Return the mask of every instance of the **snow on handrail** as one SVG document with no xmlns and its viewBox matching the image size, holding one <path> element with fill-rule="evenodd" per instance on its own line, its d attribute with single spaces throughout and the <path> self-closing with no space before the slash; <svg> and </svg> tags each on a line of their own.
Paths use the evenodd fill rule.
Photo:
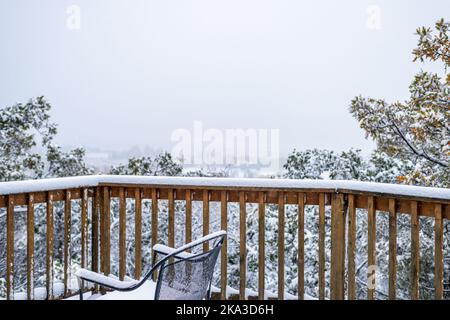
<svg viewBox="0 0 450 320">
<path fill-rule="evenodd" d="M 252 189 L 315 190 L 332 190 L 336 192 L 355 192 L 370 193 L 382 195 L 391 195 L 407 197 L 414 197 L 450 201 L 450 188 L 437 188 L 370 182 L 335 180 L 319 180 L 275 179 L 245 178 L 221 178 L 187 177 L 141 176 L 97 175 L 91 176 L 85 176 L 19 181 L 5 182 L 0 182 L 0 195 L 17 194 L 35 192 L 60 190 L 84 187 L 95 187 L 101 185 L 134 185 L 165 186 L 173 186 L 198 188 L 225 189 Z"/>
</svg>

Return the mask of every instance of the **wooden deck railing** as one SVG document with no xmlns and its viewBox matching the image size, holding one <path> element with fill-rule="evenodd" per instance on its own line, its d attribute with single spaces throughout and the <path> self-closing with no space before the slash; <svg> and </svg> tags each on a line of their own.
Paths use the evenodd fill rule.
<svg viewBox="0 0 450 320">
<path fill-rule="evenodd" d="M 111 231 L 110 227 L 111 199 L 118 198 L 119 222 L 119 278 L 123 279 L 126 275 L 126 199 L 135 199 L 134 235 L 135 247 L 135 277 L 140 278 L 142 270 L 142 200 L 151 200 L 151 245 L 156 244 L 160 238 L 158 227 L 158 200 L 168 200 L 168 246 L 175 246 L 175 201 L 185 201 L 184 227 L 185 242 L 192 241 L 192 203 L 197 200 L 203 203 L 202 232 L 207 235 L 210 231 L 210 202 L 220 202 L 220 229 L 227 230 L 228 203 L 239 203 L 239 277 L 239 294 L 236 298 L 245 299 L 247 262 L 246 203 L 253 203 L 258 205 L 258 298 L 263 299 L 265 291 L 265 211 L 268 204 L 278 204 L 278 299 L 285 299 L 285 205 L 296 205 L 298 214 L 297 241 L 298 299 L 303 299 L 305 292 L 304 274 L 305 238 L 305 206 L 318 206 L 319 240 L 316 247 L 319 267 L 317 296 L 320 300 L 325 298 L 326 246 L 325 216 L 326 208 L 331 207 L 331 242 L 330 299 L 356 299 L 356 269 L 355 265 L 357 209 L 365 209 L 367 216 L 367 253 L 368 265 L 376 265 L 376 247 L 377 215 L 387 212 L 389 219 L 389 299 L 396 299 L 397 242 L 397 214 L 410 214 L 411 230 L 410 299 L 419 299 L 419 270 L 420 260 L 419 217 L 424 216 L 435 220 L 434 274 L 436 299 L 443 299 L 443 286 L 444 264 L 443 250 L 444 234 L 443 221 L 450 218 L 450 190 L 358 182 L 250 179 L 156 177 L 103 176 L 83 177 L 0 183 L 0 208 L 6 208 L 6 231 L 6 243 L 0 246 L 6 248 L 6 270 L 0 270 L 0 277 L 6 276 L 6 299 L 14 299 L 15 211 L 18 206 L 26 206 L 26 230 L 27 234 L 26 265 L 27 275 L 26 298 L 34 299 L 34 228 L 35 204 L 46 203 L 46 254 L 45 267 L 46 298 L 51 299 L 65 297 L 71 294 L 68 283 L 70 264 L 69 252 L 71 233 L 72 200 L 81 200 L 81 265 L 106 274 L 111 273 Z M 62 296 L 54 295 L 54 206 L 56 202 L 64 202 L 64 240 L 62 245 L 63 259 L 63 281 L 64 291 Z M 227 283 L 227 242 L 221 254 L 221 268 L 220 291 L 215 297 L 225 300 Z M 367 299 L 376 299 L 375 288 L 369 287 Z M 88 240 L 88 222 L 91 232 Z M 369 270 L 369 276 L 373 276 L 374 270 Z M 88 210 L 92 213 L 88 220 Z"/>
</svg>

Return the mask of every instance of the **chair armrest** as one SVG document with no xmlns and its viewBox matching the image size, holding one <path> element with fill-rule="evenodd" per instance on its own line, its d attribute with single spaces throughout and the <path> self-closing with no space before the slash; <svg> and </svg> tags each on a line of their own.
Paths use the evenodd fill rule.
<svg viewBox="0 0 450 320">
<path fill-rule="evenodd" d="M 168 255 L 173 253 L 177 251 L 177 249 L 165 245 L 159 244 L 157 244 L 153 246 L 153 250 L 154 252 L 163 254 Z M 179 253 L 178 253 L 173 257 L 185 259 L 195 256 L 194 254 L 187 252 L 181 252 Z"/>
<path fill-rule="evenodd" d="M 166 257 L 159 261 L 157 265 L 154 265 L 155 268 L 159 264 L 163 263 L 168 258 L 188 258 L 196 256 L 196 254 L 193 254 L 186 251 L 195 247 L 201 245 L 206 242 L 216 239 L 222 239 L 219 241 L 223 241 L 226 235 L 226 231 L 217 231 L 182 246 L 178 248 L 172 248 L 161 244 L 157 244 L 153 246 L 153 253 L 162 253 L 166 255 Z"/>
<path fill-rule="evenodd" d="M 81 268 L 74 274 L 79 278 L 86 281 L 93 282 L 97 284 L 115 289 L 120 290 L 127 289 L 139 283 L 139 282 L 135 280 L 127 281 L 121 281 L 117 279 L 98 273 L 85 269 Z"/>
</svg>

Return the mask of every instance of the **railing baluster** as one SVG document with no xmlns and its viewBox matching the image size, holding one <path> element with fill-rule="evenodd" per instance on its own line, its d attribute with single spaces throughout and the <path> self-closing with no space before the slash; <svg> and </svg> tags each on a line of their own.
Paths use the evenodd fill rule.
<svg viewBox="0 0 450 320">
<path fill-rule="evenodd" d="M 135 279 L 140 279 L 141 275 L 142 267 L 142 260 L 141 255 L 142 251 L 141 247 L 142 237 L 142 210 L 141 191 L 138 187 L 135 190 Z"/>
<path fill-rule="evenodd" d="M 389 199 L 389 300 L 396 300 L 396 285 L 397 279 L 396 281 L 397 263 L 397 216 L 396 199 Z"/>
<path fill-rule="evenodd" d="M 6 256 L 6 296 L 7 300 L 14 300 L 14 197 L 10 195 L 7 198 L 7 234 L 6 249 L 7 253 Z"/>
<path fill-rule="evenodd" d="M 368 197 L 368 300 L 372 300 L 375 298 L 376 278 L 376 232 L 376 213 L 374 201 L 375 201 L 373 195 Z M 371 279 L 371 282 L 369 282 L 369 279 Z"/>
<path fill-rule="evenodd" d="M 226 238 L 222 246 L 221 255 L 221 299 L 226 300 L 227 276 L 227 240 Z M 228 222 L 227 224 L 228 212 L 228 206 L 227 191 L 221 191 L 221 230 L 227 231 L 228 227 L 227 228 Z"/>
<path fill-rule="evenodd" d="M 435 276 L 434 280 L 435 290 L 435 299 L 443 299 L 443 274 L 444 266 L 443 261 L 444 263 L 443 256 L 443 228 L 442 205 L 440 204 L 435 204 L 435 258 Z"/>
<path fill-rule="evenodd" d="M 103 219 L 102 237 L 103 241 L 102 240 L 103 258 L 103 272 L 106 276 L 110 274 L 110 189 L 107 187 L 103 187 L 103 195 L 102 200 L 103 202 L 101 215 Z"/>
<path fill-rule="evenodd" d="M 210 216 L 209 207 L 209 191 L 207 190 L 203 190 L 203 218 L 202 222 L 203 232 L 203 236 L 205 236 L 209 234 L 209 214 Z M 209 244 L 210 243 L 207 242 L 203 243 L 203 251 L 205 252 L 209 250 Z"/>
<path fill-rule="evenodd" d="M 347 243 L 348 267 L 348 300 L 356 300 L 356 273 L 355 264 L 356 242 L 356 217 L 355 196 L 352 194 L 348 194 L 348 239 Z"/>
<path fill-rule="evenodd" d="M 104 244 L 105 240 L 104 238 L 105 236 L 104 231 L 105 227 L 104 214 L 104 187 L 100 187 L 100 193 L 99 214 L 99 251 L 100 249 L 99 256 L 100 264 L 99 268 L 100 268 L 99 272 L 102 273 L 104 272 L 104 259 L 105 255 Z"/>
<path fill-rule="evenodd" d="M 344 288 L 345 266 L 345 221 L 346 211 L 344 199 L 344 194 L 340 193 L 338 194 L 334 193 L 332 197 L 331 232 L 331 261 L 330 284 L 330 295 L 332 300 L 343 300 L 345 296 Z"/>
<path fill-rule="evenodd" d="M 28 194 L 27 213 L 27 300 L 34 300 L 34 194 Z"/>
<path fill-rule="evenodd" d="M 412 201 L 411 204 L 411 296 L 411 300 L 415 300 L 419 299 L 419 264 L 420 260 L 419 245 L 419 225 L 418 206 L 417 201 Z"/>
<path fill-rule="evenodd" d="M 100 187 L 94 188 L 94 196 L 92 200 L 92 215 L 91 220 L 92 218 L 91 233 L 91 268 L 93 272 L 98 272 L 98 261 L 99 239 L 99 220 L 100 198 L 100 193 L 101 195 Z M 94 292 L 98 292 L 98 286 L 94 286 Z"/>
<path fill-rule="evenodd" d="M 63 256 L 64 262 L 64 296 L 67 296 L 69 294 L 69 290 L 71 263 L 71 256 L 70 252 L 71 244 L 71 191 L 67 190 L 65 193 L 64 212 L 64 258 Z"/>
<path fill-rule="evenodd" d="M 285 237 L 284 232 L 285 228 L 284 223 L 285 225 L 285 195 L 281 190 L 278 195 L 278 300 L 284 300 L 284 273 L 285 265 L 284 267 L 285 259 L 285 245 L 284 241 Z"/>
<path fill-rule="evenodd" d="M 168 246 L 173 248 L 174 246 L 175 248 L 175 219 L 174 198 L 174 190 L 169 188 L 168 193 Z"/>
<path fill-rule="evenodd" d="M 87 264 L 87 223 L 88 201 L 88 191 L 87 187 L 82 189 L 81 202 L 81 266 L 82 268 L 86 268 Z M 81 289 L 84 289 L 84 281 L 81 281 Z"/>
<path fill-rule="evenodd" d="M 305 198 L 305 193 L 298 193 L 298 252 L 297 262 L 298 274 L 298 299 L 303 301 L 304 297 L 304 220 Z"/>
<path fill-rule="evenodd" d="M 47 195 L 46 224 L 47 228 L 46 233 L 46 251 L 47 249 L 46 258 L 46 287 L 47 299 L 49 300 L 53 299 L 53 291 L 54 269 L 54 234 L 53 199 L 53 193 L 48 191 Z"/>
<path fill-rule="evenodd" d="M 152 188 L 151 192 L 152 204 L 151 226 L 152 232 L 151 236 L 152 240 L 152 247 L 158 243 L 158 196 L 157 189 Z M 153 260 L 155 257 L 153 253 L 152 256 L 152 263 L 154 264 L 157 262 Z M 153 278 L 154 281 L 156 281 L 156 273 L 154 273 Z"/>
<path fill-rule="evenodd" d="M 124 279 L 126 272 L 126 203 L 125 190 L 122 186 L 119 190 L 119 279 L 122 280 Z"/>
<path fill-rule="evenodd" d="M 258 297 L 260 300 L 264 300 L 265 292 L 265 201 L 265 192 L 259 192 L 258 203 L 259 201 L 258 216 L 259 214 L 258 225 L 258 249 L 259 247 L 258 254 L 259 252 L 258 259 Z"/>
<path fill-rule="evenodd" d="M 192 242 L 192 195 L 191 190 L 186 190 L 185 193 L 185 206 L 186 210 L 185 221 L 185 242 L 186 244 Z M 189 248 L 188 252 L 192 251 Z"/>
<path fill-rule="evenodd" d="M 324 301 L 325 297 L 325 194 L 320 192 L 319 197 L 319 262 L 319 299 Z"/>
<path fill-rule="evenodd" d="M 98 272 L 98 242 L 99 244 L 98 237 L 99 221 L 100 199 L 100 188 L 94 188 L 94 197 L 92 201 L 92 230 L 91 228 L 92 246 L 91 250 L 92 258 L 92 271 Z"/>
<path fill-rule="evenodd" d="M 240 231 L 240 277 L 239 300 L 245 300 L 246 278 L 246 255 L 247 257 L 246 250 L 246 205 L 245 192 L 241 191 L 239 193 L 240 219 L 240 227 L 239 225 Z"/>
</svg>

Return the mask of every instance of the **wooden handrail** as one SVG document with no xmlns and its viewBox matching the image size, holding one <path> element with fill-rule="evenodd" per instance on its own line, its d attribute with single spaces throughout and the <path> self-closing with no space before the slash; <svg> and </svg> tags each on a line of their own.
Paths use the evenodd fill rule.
<svg viewBox="0 0 450 320">
<path fill-rule="evenodd" d="M 411 299 L 419 299 L 420 231 L 420 216 L 435 219 L 435 291 L 437 299 L 442 299 L 444 262 L 443 251 L 443 219 L 450 219 L 450 189 L 445 189 L 392 185 L 367 182 L 259 179 L 116 176 L 89 176 L 80 177 L 0 183 L 0 208 L 6 208 L 6 270 L 0 270 L 0 275 L 6 274 L 6 299 L 14 299 L 14 253 L 15 206 L 27 206 L 26 295 L 28 299 L 34 299 L 34 205 L 46 203 L 46 295 L 48 299 L 62 298 L 54 292 L 54 211 L 55 203 L 60 202 L 64 203 L 64 230 L 70 230 L 72 223 L 72 201 L 80 200 L 81 220 L 81 265 L 108 275 L 111 271 L 111 198 L 118 198 L 119 234 L 119 278 L 124 279 L 127 275 L 139 278 L 142 271 L 142 239 L 143 201 L 151 201 L 151 245 L 158 243 L 161 237 L 158 230 L 159 200 L 167 200 L 168 210 L 168 246 L 175 246 L 176 227 L 184 229 L 186 243 L 192 241 L 192 201 L 202 202 L 202 235 L 210 233 L 210 202 L 220 202 L 220 228 L 228 229 L 228 203 L 237 203 L 239 210 L 239 299 L 247 298 L 247 204 L 258 204 L 258 290 L 256 298 L 263 299 L 265 295 L 265 216 L 266 204 L 277 205 L 278 211 L 277 244 L 278 258 L 278 298 L 283 300 L 285 293 L 285 260 L 286 205 L 296 205 L 298 214 L 297 241 L 298 298 L 303 299 L 305 295 L 304 267 L 305 247 L 305 206 L 318 206 L 318 277 L 317 298 L 326 299 L 326 273 L 325 216 L 326 208 L 331 208 L 331 244 L 330 299 L 356 299 L 356 269 L 355 265 L 357 209 L 367 210 L 368 265 L 376 265 L 376 237 L 377 215 L 381 212 L 387 212 L 389 220 L 389 299 L 396 299 L 397 214 L 409 214 L 411 218 Z M 126 265 L 127 255 L 127 199 L 135 199 L 134 213 L 135 265 L 134 275 L 127 273 Z M 65 231 L 63 244 L 63 275 L 64 297 L 73 294 L 69 288 L 72 245 L 70 232 Z M 221 268 L 220 293 L 217 297 L 223 299 L 227 298 L 227 240 L 221 254 Z M 185 226 L 175 226 L 175 201 L 185 202 Z M 376 299 L 376 289 L 369 286 L 367 299 Z M 368 277 L 375 279 L 375 270 L 369 270 Z M 88 240 L 88 226 L 92 237 Z"/>
<path fill-rule="evenodd" d="M 450 189 L 370 182 L 337 180 L 315 180 L 240 178 L 169 177 L 155 176 L 130 176 L 108 175 L 85 176 L 5 182 L 0 182 L 0 195 L 34 193 L 72 189 L 79 189 L 83 187 L 111 186 L 128 187 L 132 188 L 139 187 L 167 188 L 172 186 L 181 189 L 233 190 L 258 191 L 276 190 L 297 192 L 304 191 L 312 191 L 330 193 L 344 193 L 412 199 L 419 201 L 433 201 L 450 203 Z"/>
</svg>

